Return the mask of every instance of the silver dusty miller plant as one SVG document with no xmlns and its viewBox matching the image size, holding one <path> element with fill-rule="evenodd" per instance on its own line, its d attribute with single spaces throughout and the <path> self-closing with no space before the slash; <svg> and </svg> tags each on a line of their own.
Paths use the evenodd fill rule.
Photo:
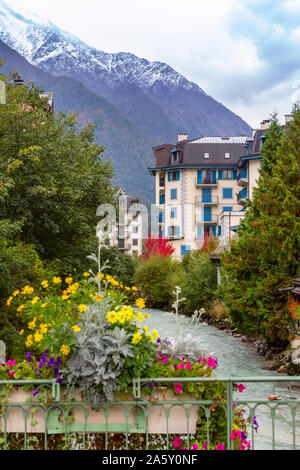
<svg viewBox="0 0 300 470">
<path fill-rule="evenodd" d="M 108 294 L 102 301 L 88 306 L 86 312 L 81 315 L 80 330 L 76 335 L 74 344 L 75 348 L 75 352 L 68 361 L 65 368 L 62 372 L 64 380 L 67 384 L 68 394 L 72 396 L 75 386 L 79 386 L 84 398 L 89 401 L 92 407 L 96 409 L 100 408 L 105 400 L 112 401 L 114 398 L 114 393 L 118 388 L 119 383 L 117 378 L 120 376 L 124 361 L 128 357 L 133 357 L 132 349 L 127 342 L 129 336 L 122 328 L 115 328 L 112 330 L 106 318 L 107 313 L 112 307 L 112 300 Z M 102 267 L 100 261 L 100 255 L 102 239 L 99 235 L 99 240 L 98 257 L 93 253 L 89 258 L 97 263 L 99 274 L 108 266 L 106 261 Z M 90 272 L 92 275 L 90 282 L 96 282 L 98 286 L 98 293 L 104 295 L 101 291 L 101 280 L 100 275 L 95 275 L 91 269 Z"/>
<path fill-rule="evenodd" d="M 186 299 L 178 297 L 181 292 L 181 288 L 177 285 L 173 294 L 175 295 L 175 301 L 172 307 L 174 308 L 176 316 L 176 336 L 169 340 L 163 339 L 159 344 L 159 352 L 164 355 L 173 359 L 180 360 L 184 356 L 192 361 L 196 361 L 201 356 L 203 356 L 203 345 L 201 341 L 190 333 L 193 327 L 197 326 L 204 311 L 204 308 L 199 311 L 195 311 L 191 319 L 187 324 L 185 316 L 179 316 L 179 304 Z"/>
</svg>

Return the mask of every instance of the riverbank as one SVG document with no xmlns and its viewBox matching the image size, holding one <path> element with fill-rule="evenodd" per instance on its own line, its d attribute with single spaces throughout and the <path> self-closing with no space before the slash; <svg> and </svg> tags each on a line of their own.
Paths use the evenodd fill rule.
<svg viewBox="0 0 300 470">
<path fill-rule="evenodd" d="M 300 358 L 297 357 L 296 350 L 290 349 L 284 350 L 270 346 L 263 337 L 250 337 L 239 333 L 237 328 L 233 324 L 231 320 L 227 318 L 220 318 L 214 317 L 206 312 L 202 312 L 200 321 L 216 328 L 234 337 L 239 338 L 243 342 L 252 344 L 255 350 L 265 361 L 262 367 L 263 369 L 285 374 L 290 375 L 300 375 Z"/>
</svg>

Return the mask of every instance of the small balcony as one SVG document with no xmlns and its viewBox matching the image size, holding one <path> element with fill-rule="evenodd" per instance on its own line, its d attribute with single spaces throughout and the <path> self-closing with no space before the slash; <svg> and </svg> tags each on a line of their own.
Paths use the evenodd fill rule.
<svg viewBox="0 0 300 470">
<path fill-rule="evenodd" d="M 237 176 L 237 181 L 238 185 L 245 188 L 246 187 L 248 187 L 249 180 L 248 178 L 247 171 L 248 170 L 244 169 L 240 171 Z"/>
<path fill-rule="evenodd" d="M 196 224 L 204 224 L 202 223 L 209 225 L 217 225 L 218 223 L 218 215 L 214 214 L 196 214 Z"/>
<path fill-rule="evenodd" d="M 210 177 L 205 177 L 200 180 L 197 178 L 195 178 L 195 186 L 198 187 L 217 187 L 217 179 L 212 176 Z"/>
<path fill-rule="evenodd" d="M 247 205 L 247 201 L 248 193 L 247 188 L 242 189 L 237 195 L 237 203 L 240 205 L 245 206 Z"/>
<path fill-rule="evenodd" d="M 203 205 L 208 205 L 212 206 L 214 205 L 218 205 L 219 201 L 219 200 L 218 196 L 211 196 L 203 195 L 201 196 L 196 196 L 195 199 L 196 204 Z"/>
</svg>

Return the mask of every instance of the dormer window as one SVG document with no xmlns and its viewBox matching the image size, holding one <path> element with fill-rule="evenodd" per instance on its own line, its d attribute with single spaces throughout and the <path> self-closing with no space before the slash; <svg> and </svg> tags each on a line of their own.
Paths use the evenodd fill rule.
<svg viewBox="0 0 300 470">
<path fill-rule="evenodd" d="M 229 152 L 225 152 L 224 158 L 227 159 L 231 158 L 230 157 L 230 153 Z"/>
<path fill-rule="evenodd" d="M 207 159 L 209 158 L 209 153 L 207 152 L 204 153 L 204 158 Z"/>
<path fill-rule="evenodd" d="M 177 163 L 179 160 L 179 151 L 178 153 L 177 149 L 175 149 L 171 151 L 171 162 L 173 163 Z"/>
</svg>

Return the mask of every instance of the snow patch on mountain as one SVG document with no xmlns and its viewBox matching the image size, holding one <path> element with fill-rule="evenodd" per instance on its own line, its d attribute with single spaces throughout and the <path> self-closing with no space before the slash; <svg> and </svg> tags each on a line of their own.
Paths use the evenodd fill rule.
<svg viewBox="0 0 300 470">
<path fill-rule="evenodd" d="M 96 79 L 99 75 L 103 80 L 120 82 L 133 83 L 144 89 L 160 84 L 174 89 L 178 87 L 196 91 L 206 95 L 204 91 L 197 85 L 190 82 L 168 65 L 160 62 L 151 62 L 145 59 L 136 57 L 134 54 L 123 52 L 110 54 L 91 47 L 71 34 L 61 30 L 48 20 L 18 7 L 14 9 L 7 5 L 4 0 L 0 0 L 0 39 L 27 59 L 30 63 L 56 75 L 63 75 L 75 69 L 80 72 L 87 73 L 90 77 Z"/>
</svg>

